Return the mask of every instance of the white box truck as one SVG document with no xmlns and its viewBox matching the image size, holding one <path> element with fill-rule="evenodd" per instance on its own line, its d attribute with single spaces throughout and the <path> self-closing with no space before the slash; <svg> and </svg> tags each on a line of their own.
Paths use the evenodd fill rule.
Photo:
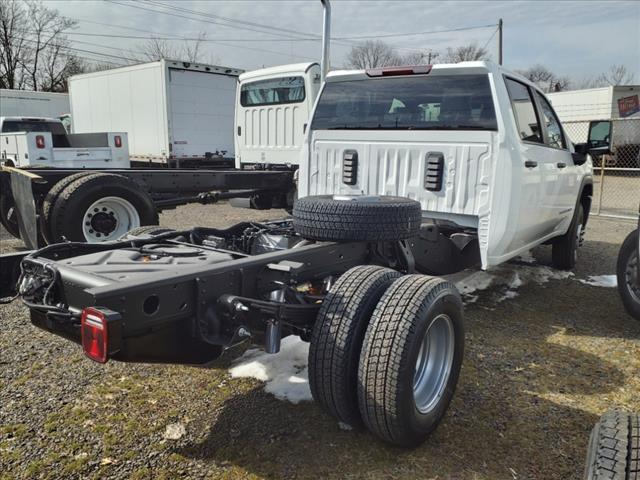
<svg viewBox="0 0 640 480">
<path fill-rule="evenodd" d="M 58 93 L 35 91 L 4 89 L 0 89 L 0 117 L 35 117 L 58 118 L 70 112 L 69 94 L 65 93 Z"/>
<path fill-rule="evenodd" d="M 548 97 L 565 127 L 570 138 L 575 143 L 584 143 L 587 139 L 590 121 L 607 120 L 612 122 L 611 143 L 612 156 L 606 156 L 606 166 L 612 168 L 640 168 L 640 85 L 624 85 L 550 93 Z M 597 158 L 594 164 L 599 165 Z"/>
<path fill-rule="evenodd" d="M 75 134 L 98 131 L 120 131 L 128 133 L 131 160 L 158 161 L 184 166 L 189 162 L 201 163 L 210 158 L 234 158 L 234 116 L 235 96 L 238 77 L 243 71 L 239 69 L 169 60 L 153 62 L 74 76 L 70 80 L 71 109 Z"/>
</svg>

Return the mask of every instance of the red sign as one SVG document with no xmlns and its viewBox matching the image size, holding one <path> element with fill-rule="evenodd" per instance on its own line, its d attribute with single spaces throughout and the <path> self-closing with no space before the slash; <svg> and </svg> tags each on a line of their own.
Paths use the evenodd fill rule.
<svg viewBox="0 0 640 480">
<path fill-rule="evenodd" d="M 635 96 L 631 96 L 618 99 L 619 116 L 624 118 L 632 115 L 636 113 L 640 112 L 640 104 L 638 95 L 633 95 Z"/>
</svg>

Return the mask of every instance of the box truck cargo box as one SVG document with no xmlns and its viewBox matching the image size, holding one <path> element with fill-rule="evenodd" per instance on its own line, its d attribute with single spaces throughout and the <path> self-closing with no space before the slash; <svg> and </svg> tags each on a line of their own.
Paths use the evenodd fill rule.
<svg viewBox="0 0 640 480">
<path fill-rule="evenodd" d="M 35 117 L 58 118 L 70 112 L 69 95 L 65 93 L 57 93 L 33 91 L 22 90 L 0 89 L 0 117 Z"/>
<path fill-rule="evenodd" d="M 234 113 L 235 95 L 238 78 L 242 70 L 224 67 L 166 60 L 74 76 L 70 80 L 71 109 L 75 133 L 102 131 L 120 131 L 128 133 L 131 160 L 150 160 L 159 161 L 204 159 L 219 156 L 226 158 L 234 158 Z"/>
</svg>

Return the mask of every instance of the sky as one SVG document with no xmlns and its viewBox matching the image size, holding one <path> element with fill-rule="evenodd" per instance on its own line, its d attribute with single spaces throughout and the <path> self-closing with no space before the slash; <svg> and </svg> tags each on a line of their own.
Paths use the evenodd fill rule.
<svg viewBox="0 0 640 480">
<path fill-rule="evenodd" d="M 341 67 L 352 45 L 367 38 L 379 38 L 394 46 L 399 53 L 444 51 L 448 48 L 475 42 L 480 46 L 486 46 L 496 62 L 498 45 L 497 24 L 500 17 L 504 22 L 504 65 L 511 69 L 524 69 L 535 64 L 543 64 L 559 76 L 567 76 L 575 81 L 596 76 L 613 64 L 624 64 L 635 76 L 635 83 L 640 83 L 640 1 L 591 0 L 539 1 L 401 1 L 332 0 L 331 64 L 335 68 Z M 170 2 L 166 0 L 46 0 L 47 7 L 58 9 L 63 15 L 79 21 L 74 33 L 87 35 L 70 35 L 75 47 L 86 51 L 77 54 L 96 57 L 93 51 L 115 56 L 102 58 L 120 63 L 127 51 L 136 50 L 143 40 L 96 36 L 97 34 L 143 36 L 194 37 L 204 31 L 210 41 L 204 43 L 205 59 L 212 63 L 248 70 L 269 66 L 320 60 L 321 51 L 322 7 L 319 0 L 255 1 L 182 0 Z M 162 2 L 182 10 L 172 11 L 162 7 Z"/>
</svg>

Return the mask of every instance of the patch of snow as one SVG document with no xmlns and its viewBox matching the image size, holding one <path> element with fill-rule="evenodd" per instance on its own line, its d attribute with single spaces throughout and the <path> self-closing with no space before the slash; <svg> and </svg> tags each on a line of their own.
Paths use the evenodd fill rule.
<svg viewBox="0 0 640 480">
<path fill-rule="evenodd" d="M 515 258 L 517 259 L 515 260 L 517 261 L 530 264 L 535 264 L 536 260 L 533 256 L 531 252 L 532 251 L 528 251 Z"/>
<path fill-rule="evenodd" d="M 485 271 L 475 271 L 470 273 L 467 271 L 454 274 L 445 276 L 445 277 L 454 284 L 462 295 L 469 295 L 477 291 L 485 290 L 491 286 L 495 278 L 494 275 Z"/>
<path fill-rule="evenodd" d="M 580 279 L 582 283 L 593 286 L 609 288 L 613 288 L 617 287 L 617 279 L 616 275 L 598 275 L 596 276 L 589 276 L 586 280 Z"/>
<path fill-rule="evenodd" d="M 186 432 L 185 426 L 181 423 L 174 423 L 166 426 L 165 431 L 162 438 L 169 440 L 177 440 L 184 436 Z"/>
<path fill-rule="evenodd" d="M 257 349 L 250 349 L 236 361 L 229 371 L 233 378 L 253 378 L 265 382 L 265 391 L 272 394 L 277 398 L 296 404 L 302 401 L 311 401 L 312 397 L 309 386 L 307 361 L 309 344 L 303 341 L 297 336 L 290 336 L 282 339 L 280 352 L 276 354 L 269 354 Z"/>
</svg>

